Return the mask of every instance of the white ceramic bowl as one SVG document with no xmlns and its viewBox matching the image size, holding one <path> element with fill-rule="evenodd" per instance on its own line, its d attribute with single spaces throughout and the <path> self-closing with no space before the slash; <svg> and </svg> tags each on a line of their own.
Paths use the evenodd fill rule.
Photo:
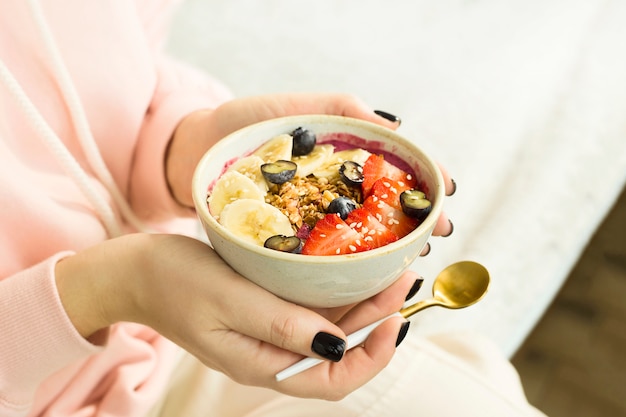
<svg viewBox="0 0 626 417">
<path fill-rule="evenodd" d="M 248 126 L 225 137 L 205 154 L 197 166 L 193 181 L 193 197 L 197 212 L 212 247 L 232 268 L 251 281 L 288 301 L 311 307 L 335 307 L 362 301 L 382 291 L 394 282 L 416 259 L 430 236 L 441 212 L 444 196 L 444 187 L 442 175 L 436 163 L 417 146 L 394 131 L 365 121 L 337 116 L 319 115 L 309 115 L 278 118 Z M 207 203 L 207 193 L 209 188 L 223 172 L 226 164 L 253 151 L 265 142 L 279 134 L 291 132 L 299 126 L 309 129 L 318 135 L 318 143 L 323 142 L 324 135 L 330 133 L 347 133 L 360 138 L 352 144 L 362 148 L 386 151 L 400 158 L 413 169 L 426 188 L 426 193 L 432 204 L 431 213 L 413 232 L 395 242 L 380 248 L 353 254 L 329 256 L 315 256 L 286 253 L 265 248 L 244 241 L 234 236 L 210 214 Z"/>
</svg>

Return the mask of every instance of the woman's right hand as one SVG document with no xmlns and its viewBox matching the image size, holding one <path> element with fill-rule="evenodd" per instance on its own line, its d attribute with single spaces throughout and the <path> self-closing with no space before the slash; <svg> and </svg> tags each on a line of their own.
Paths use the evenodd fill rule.
<svg viewBox="0 0 626 417">
<path fill-rule="evenodd" d="M 364 345 L 348 351 L 339 362 L 330 361 L 279 383 L 273 378 L 276 373 L 305 356 L 317 356 L 311 349 L 313 340 L 329 341 L 327 335 L 332 335 L 328 351 L 337 353 L 346 334 L 399 310 L 418 276 L 408 271 L 393 285 L 378 295 L 355 306 L 314 311 L 282 300 L 234 272 L 207 244 L 184 236 L 135 234 L 109 240 L 61 261 L 56 266 L 57 289 L 68 315 L 82 336 L 98 342 L 111 324 L 123 321 L 137 322 L 150 326 L 197 357 L 206 365 L 224 373 L 240 383 L 268 387 L 290 395 L 335 400 L 340 399 L 368 381 L 387 365 L 393 354 L 403 318 L 391 318 L 372 333 Z"/>
</svg>

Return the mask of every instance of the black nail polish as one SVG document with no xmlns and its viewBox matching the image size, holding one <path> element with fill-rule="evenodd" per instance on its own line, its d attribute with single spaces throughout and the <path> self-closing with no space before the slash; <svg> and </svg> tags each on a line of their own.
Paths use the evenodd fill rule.
<svg viewBox="0 0 626 417">
<path fill-rule="evenodd" d="M 427 256 L 430 252 L 431 251 L 431 247 L 430 243 L 427 242 L 422 251 L 420 254 L 421 257 Z"/>
<path fill-rule="evenodd" d="M 332 361 L 337 362 L 341 359 L 345 351 L 346 345 L 345 341 L 328 333 L 320 332 L 314 337 L 311 347 L 312 351 L 323 357 Z"/>
<path fill-rule="evenodd" d="M 410 323 L 408 320 L 401 325 L 395 346 L 398 347 L 400 344 L 405 338 L 409 329 Z"/>
<path fill-rule="evenodd" d="M 374 110 L 374 113 L 392 122 L 396 123 L 401 124 L 401 119 L 398 117 L 394 115 L 384 111 L 378 110 Z"/>
<path fill-rule="evenodd" d="M 444 237 L 449 237 L 454 231 L 454 225 L 451 220 L 448 220 L 450 225 L 450 230 L 448 234 L 441 236 Z"/>
<path fill-rule="evenodd" d="M 457 184 L 454 179 L 451 179 L 452 187 L 453 185 L 452 191 L 448 194 L 447 195 L 448 197 L 454 195 L 456 192 L 457 188 Z"/>
<path fill-rule="evenodd" d="M 424 279 L 422 278 L 418 278 L 413 285 L 409 291 L 405 299 L 405 301 L 409 300 L 410 299 L 417 294 L 417 293 L 420 289 L 424 281 Z"/>
</svg>

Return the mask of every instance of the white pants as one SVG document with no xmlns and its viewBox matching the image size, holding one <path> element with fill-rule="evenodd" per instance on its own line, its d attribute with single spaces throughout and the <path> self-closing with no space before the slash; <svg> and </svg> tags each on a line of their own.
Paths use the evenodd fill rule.
<svg viewBox="0 0 626 417">
<path fill-rule="evenodd" d="M 192 356 L 184 355 L 174 374 L 167 394 L 147 417 L 319 417 L 323 416 L 362 417 L 412 416 L 427 417 L 491 416 L 504 417 L 536 417 L 545 416 L 527 402 L 517 373 L 510 363 L 492 343 L 476 335 L 456 333 L 432 336 L 428 338 L 406 337 L 398 349 L 390 365 L 373 380 L 340 402 L 292 398 L 267 389 L 238 385 L 219 373 L 206 368 Z"/>
</svg>

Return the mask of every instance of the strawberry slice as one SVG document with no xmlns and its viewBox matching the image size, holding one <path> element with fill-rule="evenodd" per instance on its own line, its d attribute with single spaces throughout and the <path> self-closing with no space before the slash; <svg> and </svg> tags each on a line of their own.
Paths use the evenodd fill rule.
<svg viewBox="0 0 626 417">
<path fill-rule="evenodd" d="M 335 255 L 356 253 L 368 250 L 370 247 L 359 232 L 353 229 L 338 215 L 334 213 L 330 213 L 316 223 L 303 246 L 301 253 L 305 255 Z"/>
<path fill-rule="evenodd" d="M 364 236 L 364 240 L 369 245 L 371 249 L 381 247 L 398 240 L 398 236 L 380 222 L 365 208 L 361 208 L 351 211 L 346 220 L 347 224 Z"/>
<path fill-rule="evenodd" d="M 363 173 L 364 179 L 362 186 L 363 195 L 367 197 L 370 194 L 371 188 L 376 181 L 381 178 L 384 177 L 397 181 L 401 186 L 405 186 L 409 189 L 415 188 L 417 185 L 417 181 L 414 175 L 410 174 L 390 163 L 386 161 L 382 155 L 372 154 L 366 161 L 363 166 Z"/>
<path fill-rule="evenodd" d="M 408 184 L 402 183 L 386 177 L 382 177 L 374 182 L 370 190 L 370 195 L 374 195 L 388 204 L 395 208 L 400 209 L 402 208 L 400 198 L 400 194 L 404 191 L 411 189 Z"/>
<path fill-rule="evenodd" d="M 403 213 L 402 209 L 396 208 L 386 202 L 375 195 L 371 195 L 363 202 L 363 207 L 371 213 L 376 219 L 400 238 L 404 237 L 416 228 L 419 224 L 419 220 L 410 217 Z"/>
</svg>

